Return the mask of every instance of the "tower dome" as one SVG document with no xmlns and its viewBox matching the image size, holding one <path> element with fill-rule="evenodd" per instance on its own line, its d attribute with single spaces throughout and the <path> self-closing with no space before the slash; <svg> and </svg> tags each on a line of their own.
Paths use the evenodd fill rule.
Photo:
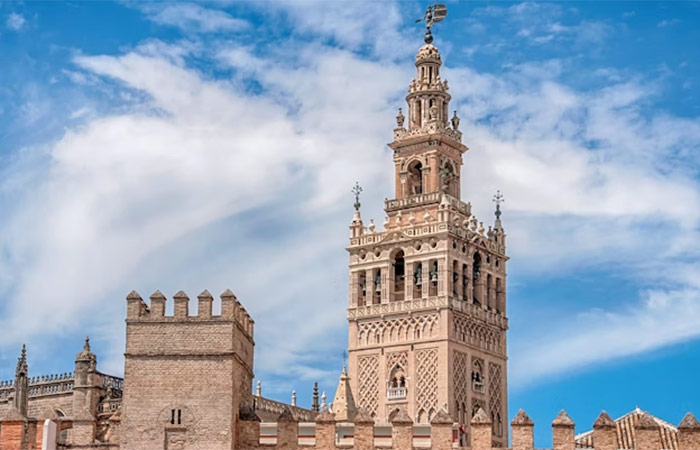
<svg viewBox="0 0 700 450">
<path fill-rule="evenodd" d="M 441 65 L 441 57 L 437 47 L 431 44 L 424 44 L 419 50 L 416 57 L 416 65 L 423 63 L 432 63 L 436 64 Z"/>
</svg>

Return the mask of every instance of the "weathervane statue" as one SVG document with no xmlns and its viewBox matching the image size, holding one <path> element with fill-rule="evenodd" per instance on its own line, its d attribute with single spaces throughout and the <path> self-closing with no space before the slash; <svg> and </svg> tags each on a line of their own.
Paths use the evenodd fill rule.
<svg viewBox="0 0 700 450">
<path fill-rule="evenodd" d="M 423 18 L 416 21 L 416 23 L 425 22 L 426 26 L 426 31 L 424 40 L 426 44 L 431 44 L 433 40 L 431 29 L 434 23 L 437 23 L 441 21 L 446 17 L 447 13 L 447 7 L 442 4 L 436 4 L 428 7 Z"/>
</svg>

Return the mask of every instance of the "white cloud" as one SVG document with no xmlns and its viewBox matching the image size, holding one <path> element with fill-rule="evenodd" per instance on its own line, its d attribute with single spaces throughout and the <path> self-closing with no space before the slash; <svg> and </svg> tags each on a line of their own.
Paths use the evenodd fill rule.
<svg viewBox="0 0 700 450">
<path fill-rule="evenodd" d="M 213 46 L 204 52 L 199 44 L 150 41 L 123 55 L 79 56 L 76 82 L 108 78 L 122 85 L 121 94 L 136 107 L 97 118 L 93 108 L 75 112 L 86 120 L 37 155 L 43 165 L 15 164 L 5 169 L 0 195 L 11 192 L 15 201 L 0 224 L 0 272 L 9 299 L 2 323 L 6 346 L 33 335 L 37 341 L 67 328 L 100 330 L 113 346 L 107 362 L 109 369 L 119 371 L 123 346 L 123 294 L 136 287 L 145 297 L 157 288 L 170 294 L 184 287 L 193 298 L 204 287 L 216 293 L 232 287 L 256 319 L 257 367 L 265 376 L 333 377 L 313 366 L 344 348 L 347 283 L 344 250 L 350 207 L 349 188 L 357 178 L 365 187 L 363 215 L 381 220 L 381 198 L 391 195 L 393 164 L 385 145 L 412 71 L 410 62 L 390 63 L 393 47 L 384 47 L 374 36 L 401 36 L 392 25 L 378 30 L 373 13 L 363 21 L 360 7 L 345 11 L 322 5 L 309 17 L 290 2 L 280 6 L 301 21 L 297 31 L 340 42 L 340 50 L 317 40 L 278 42 L 274 47 Z M 456 109 L 460 110 L 467 146 L 463 191 L 481 218 L 491 217 L 490 197 L 497 188 L 507 195 L 505 219 L 513 261 L 527 261 L 528 274 L 553 276 L 598 264 L 622 265 L 632 279 L 654 273 L 669 289 L 649 290 L 637 305 L 630 299 L 628 308 L 593 312 L 597 326 L 581 327 L 582 315 L 565 328 L 548 330 L 542 339 L 561 340 L 574 348 L 597 332 L 606 341 L 581 355 L 553 346 L 536 373 L 525 370 L 521 359 L 533 354 L 538 337 L 522 342 L 511 373 L 524 384 L 532 379 L 691 338 L 700 313 L 693 299 L 692 270 L 686 263 L 672 274 L 658 270 L 683 254 L 696 261 L 700 252 L 693 241 L 700 213 L 684 206 L 700 201 L 700 190 L 686 164 L 697 157 L 700 129 L 698 121 L 644 110 L 648 98 L 659 94 L 655 85 L 629 76 L 597 91 L 582 92 L 559 82 L 566 63 L 555 60 L 507 67 L 500 75 L 478 73 L 466 67 L 446 68 Z M 682 325 L 659 335 L 646 332 L 642 343 L 624 338 L 634 328 L 649 331 L 651 319 L 671 297 L 677 306 L 664 311 L 666 321 L 682 315 Z M 211 80 L 187 65 L 185 55 L 192 52 L 235 71 L 233 79 Z M 372 47 L 372 59 L 365 59 L 352 50 Z M 221 29 L 215 20 L 201 30 Z"/>
<path fill-rule="evenodd" d="M 517 342 L 512 346 L 511 361 L 512 384 L 519 389 L 538 379 L 574 370 L 594 367 L 598 363 L 617 359 L 700 337 L 700 290 L 692 289 L 667 291 L 655 290 L 645 292 L 643 302 L 628 305 L 622 309 L 608 310 L 595 309 L 558 322 L 553 331 L 523 342 Z"/>
<path fill-rule="evenodd" d="M 13 12 L 8 15 L 6 20 L 6 24 L 7 28 L 12 29 L 10 30 L 18 31 L 22 29 L 26 23 L 26 19 L 21 15 L 17 13 Z"/>
<path fill-rule="evenodd" d="M 671 26 L 676 24 L 680 22 L 678 19 L 664 19 L 657 24 L 657 27 L 662 28 Z"/>
<path fill-rule="evenodd" d="M 249 27 L 248 22 L 242 19 L 234 17 L 222 10 L 205 8 L 198 4 L 194 3 L 157 4 L 149 3 L 144 3 L 139 6 L 149 17 L 153 21 L 160 24 L 178 27 L 186 31 L 197 31 L 207 33 L 223 31 L 240 31 Z"/>
</svg>

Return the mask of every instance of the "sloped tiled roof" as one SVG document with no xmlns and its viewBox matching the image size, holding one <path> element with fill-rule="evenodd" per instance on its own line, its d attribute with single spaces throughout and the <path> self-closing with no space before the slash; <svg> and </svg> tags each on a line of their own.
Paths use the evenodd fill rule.
<svg viewBox="0 0 700 450">
<path fill-rule="evenodd" d="M 635 425 L 646 413 L 658 424 L 661 442 L 662 447 L 658 450 L 678 450 L 677 428 L 673 425 L 654 416 L 638 408 L 631 412 L 622 416 L 614 421 L 616 426 L 618 445 L 618 449 L 631 450 L 635 449 Z M 593 441 L 593 430 L 577 435 L 575 439 L 577 448 L 594 448 Z"/>
</svg>

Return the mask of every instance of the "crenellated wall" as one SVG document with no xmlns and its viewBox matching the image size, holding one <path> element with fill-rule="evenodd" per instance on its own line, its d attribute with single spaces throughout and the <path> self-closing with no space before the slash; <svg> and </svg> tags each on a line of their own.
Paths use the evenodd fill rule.
<svg viewBox="0 0 700 450">
<path fill-rule="evenodd" d="M 150 306 L 146 304 L 138 293 L 133 292 L 127 296 L 127 327 L 125 362 L 125 391 L 122 409 L 122 443 L 124 449 L 153 450 L 168 448 L 185 448 L 189 450 L 231 450 L 235 441 L 237 417 L 241 406 L 252 404 L 253 354 L 253 320 L 232 292 L 228 290 L 221 295 L 221 315 L 212 315 L 213 297 L 207 290 L 198 295 L 198 314 L 189 314 L 189 298 L 182 290 L 173 297 L 174 315 L 165 315 L 167 298 L 157 290 L 150 298 Z"/>
<path fill-rule="evenodd" d="M 305 449 L 328 450 L 352 449 L 357 450 L 389 449 L 402 450 L 421 449 L 444 450 L 459 448 L 474 450 L 495 450 L 491 432 L 492 422 L 480 408 L 470 422 L 470 434 L 463 447 L 459 443 L 459 430 L 451 417 L 443 410 L 434 416 L 430 424 L 430 435 L 427 439 L 406 414 L 397 414 L 392 420 L 390 437 L 378 432 L 379 428 L 365 411 L 360 411 L 352 424 L 337 423 L 332 413 L 324 412 L 318 415 L 315 422 L 302 424 L 304 428 L 312 427 L 314 438 L 309 440 L 306 433 L 300 433 L 300 425 L 289 412 L 282 413 L 277 423 L 277 439 L 270 443 L 260 443 L 260 422 L 254 418 L 240 422 L 239 440 L 236 448 L 242 450 L 301 450 Z M 618 441 L 615 423 L 604 412 L 593 426 L 595 436 L 592 447 L 576 445 L 575 424 L 563 410 L 552 424 L 553 450 L 574 450 L 578 448 L 590 448 L 596 450 L 617 450 L 621 448 L 636 450 L 671 450 L 664 447 L 661 436 L 665 431 L 649 416 L 644 413 L 636 423 L 632 446 L 622 446 Z M 533 450 L 537 448 L 534 439 L 534 424 L 522 409 L 511 422 L 511 450 Z M 700 450 L 700 424 L 689 412 L 677 428 L 677 450 Z M 298 438 L 304 435 L 304 444 Z M 349 426 L 352 433 L 346 433 Z"/>
</svg>

